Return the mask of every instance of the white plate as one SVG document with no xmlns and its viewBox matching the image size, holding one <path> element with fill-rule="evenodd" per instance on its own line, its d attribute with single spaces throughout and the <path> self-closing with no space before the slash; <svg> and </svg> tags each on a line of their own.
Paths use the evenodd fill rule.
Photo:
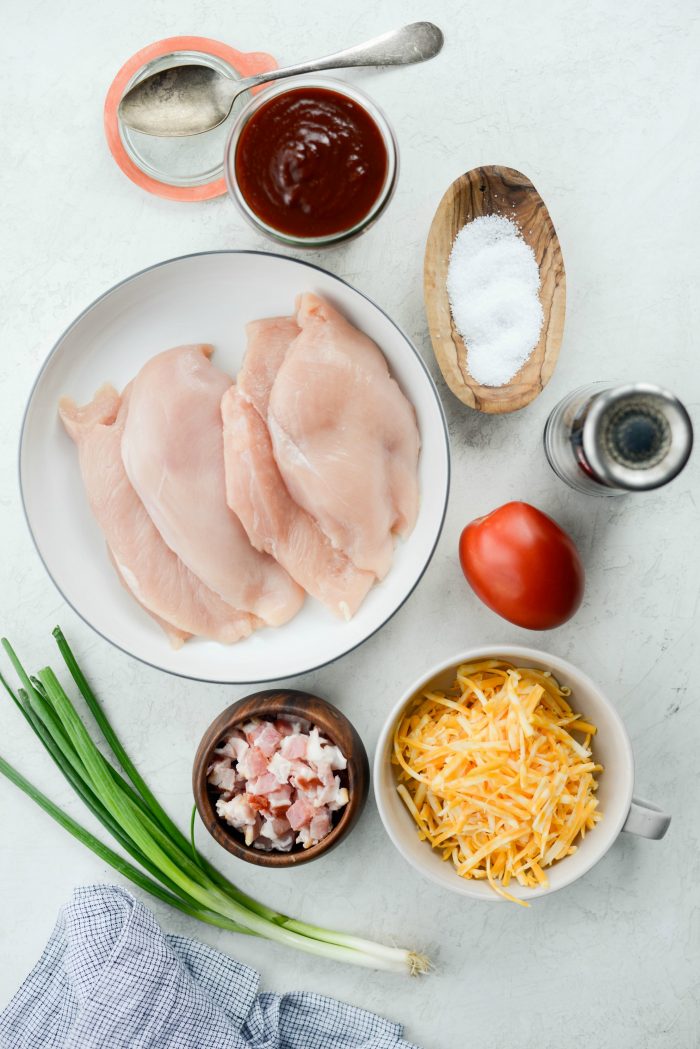
<svg viewBox="0 0 700 1049">
<path fill-rule="evenodd" d="M 441 531 L 449 490 L 449 445 L 442 405 L 426 367 L 410 341 L 376 304 L 338 278 L 314 266 L 275 254 L 231 251 L 192 255 L 163 262 L 125 280 L 90 305 L 59 339 L 38 376 L 26 410 L 20 444 L 20 481 L 26 517 L 37 549 L 57 588 L 80 616 L 107 640 L 144 662 L 182 676 L 223 683 L 246 683 L 292 676 L 322 666 L 355 648 L 386 623 L 412 592 L 429 563 Z M 106 380 L 121 389 L 151 356 L 171 346 L 191 342 L 211 342 L 215 347 L 214 363 L 235 375 L 245 347 L 244 325 L 251 319 L 291 313 L 296 295 L 308 290 L 326 297 L 383 349 L 392 373 L 416 409 L 422 442 L 420 463 L 421 507 L 415 530 L 406 542 L 397 545 L 393 567 L 384 581 L 372 590 L 351 622 L 342 623 L 310 597 L 299 614 L 285 627 L 256 631 L 251 638 L 230 647 L 195 638 L 178 651 L 172 651 L 162 631 L 124 591 L 108 562 L 104 542 L 87 506 L 75 448 L 58 419 L 57 402 L 64 393 L 84 404 Z"/>
</svg>

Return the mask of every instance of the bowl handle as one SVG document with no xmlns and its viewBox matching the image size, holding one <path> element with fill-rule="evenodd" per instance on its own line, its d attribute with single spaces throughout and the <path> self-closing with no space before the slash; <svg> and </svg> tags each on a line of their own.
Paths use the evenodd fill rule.
<svg viewBox="0 0 700 1049">
<path fill-rule="evenodd" d="M 635 834 L 646 838 L 658 840 L 664 837 L 670 825 L 672 817 L 663 811 L 660 807 L 649 801 L 636 796 L 632 800 L 631 806 L 626 820 L 622 828 L 623 831 Z"/>
</svg>

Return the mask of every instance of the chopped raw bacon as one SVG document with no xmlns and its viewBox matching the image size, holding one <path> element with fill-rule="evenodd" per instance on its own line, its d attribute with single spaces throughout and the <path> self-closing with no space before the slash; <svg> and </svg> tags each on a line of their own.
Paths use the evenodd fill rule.
<svg viewBox="0 0 700 1049">
<path fill-rule="evenodd" d="M 319 841 L 329 833 L 331 824 L 331 819 L 329 811 L 324 807 L 316 812 L 311 821 L 309 829 L 312 840 Z"/>
<path fill-rule="evenodd" d="M 258 814 L 253 825 L 250 825 L 245 828 L 244 837 L 245 844 L 249 846 L 255 842 L 258 838 L 261 830 L 262 822 L 259 814 Z"/>
<path fill-rule="evenodd" d="M 292 785 L 301 791 L 307 791 L 322 785 L 322 781 L 317 770 L 313 769 L 309 764 L 301 761 L 295 761 L 293 765 L 290 777 Z"/>
<path fill-rule="evenodd" d="M 267 772 L 267 766 L 268 762 L 266 756 L 257 748 L 251 745 L 237 764 L 237 769 L 238 773 L 248 780 L 257 778 L 263 775 Z"/>
<path fill-rule="evenodd" d="M 315 811 L 313 806 L 304 796 L 299 796 L 287 811 L 286 817 L 292 829 L 297 830 L 304 826 L 309 825 L 314 816 Z"/>
<path fill-rule="evenodd" d="M 215 753 L 229 757 L 235 760 L 240 760 L 249 748 L 248 743 L 241 737 L 235 736 L 231 736 L 226 742 L 224 746 L 216 749 Z"/>
<path fill-rule="evenodd" d="M 271 722 L 263 722 L 250 733 L 250 742 L 258 748 L 268 759 L 276 750 L 282 737 Z"/>
<path fill-rule="evenodd" d="M 347 760 L 338 746 L 328 745 L 323 748 L 324 756 L 324 760 L 328 762 L 333 770 L 345 770 L 347 767 Z"/>
<path fill-rule="evenodd" d="M 318 729 L 314 728 L 309 733 L 307 748 L 307 760 L 317 762 L 322 761 L 324 757 L 323 752 L 323 745 L 325 742 L 320 735 Z"/>
<path fill-rule="evenodd" d="M 275 775 L 269 772 L 266 772 L 257 779 L 249 782 L 248 787 L 250 793 L 260 795 L 268 795 L 279 789 L 279 782 Z"/>
<path fill-rule="evenodd" d="M 291 762 L 284 757 L 279 750 L 271 758 L 268 765 L 268 771 L 274 775 L 280 784 L 284 784 L 288 783 L 292 768 Z"/>
<path fill-rule="evenodd" d="M 250 805 L 251 799 L 248 794 L 243 794 L 235 797 L 229 801 L 223 801 L 219 799 L 216 804 L 217 813 L 234 827 L 238 829 L 255 824 L 256 814 L 254 808 Z"/>
<path fill-rule="evenodd" d="M 268 795 L 270 807 L 273 811 L 281 809 L 286 810 L 290 805 L 292 801 L 292 788 L 290 784 L 285 784 L 278 787 L 275 792 Z"/>
<path fill-rule="evenodd" d="M 335 780 L 330 763 L 323 761 L 319 761 L 316 766 L 318 776 L 325 788 L 333 785 Z"/>
<path fill-rule="evenodd" d="M 279 734 L 284 737 L 292 735 L 294 733 L 294 729 L 290 721 L 284 718 L 279 718 L 274 723 L 274 725 Z"/>
<path fill-rule="evenodd" d="M 235 788 L 237 777 L 236 771 L 233 769 L 229 760 L 225 759 L 217 762 L 210 766 L 207 778 L 209 783 L 223 791 L 232 792 Z"/>
<path fill-rule="evenodd" d="M 349 794 L 347 788 L 343 787 L 340 787 L 337 792 L 334 800 L 328 803 L 328 807 L 331 812 L 337 811 L 349 803 Z"/>
<path fill-rule="evenodd" d="M 263 831 L 269 837 L 271 832 L 278 837 L 282 837 L 287 835 L 291 829 L 291 827 L 287 819 L 283 817 L 273 817 L 267 817 Z"/>
<path fill-rule="evenodd" d="M 280 750 L 281 755 L 291 761 L 297 759 L 302 759 L 306 757 L 308 737 L 300 733 L 294 733 L 283 739 Z"/>
<path fill-rule="evenodd" d="M 217 755 L 217 759 L 207 766 L 207 776 L 208 780 L 212 781 L 210 778 L 215 771 L 220 766 L 223 768 L 231 768 L 231 762 L 225 757 L 218 756 L 222 753 L 217 750 L 213 752 Z"/>
<path fill-rule="evenodd" d="M 315 800 L 315 805 L 320 806 L 326 805 L 331 808 L 344 798 L 343 804 L 347 803 L 347 790 L 343 796 L 340 792 L 346 789 L 341 787 L 340 778 L 336 775 L 330 784 L 325 786 L 319 791 Z"/>
<path fill-rule="evenodd" d="M 341 750 L 304 719 L 283 716 L 275 720 L 254 718 L 232 732 L 214 751 L 214 758 L 207 771 L 209 785 L 220 793 L 215 806 L 219 817 L 235 829 L 243 833 L 245 843 L 263 851 L 290 851 L 296 843 L 305 849 L 320 842 L 332 829 L 333 814 L 348 804 L 348 792 L 335 772 L 347 768 L 347 762 Z"/>
<path fill-rule="evenodd" d="M 257 795 L 253 793 L 249 795 L 249 803 L 252 809 L 257 813 L 263 812 L 264 813 L 268 812 L 270 808 L 270 803 L 268 795 Z"/>
</svg>

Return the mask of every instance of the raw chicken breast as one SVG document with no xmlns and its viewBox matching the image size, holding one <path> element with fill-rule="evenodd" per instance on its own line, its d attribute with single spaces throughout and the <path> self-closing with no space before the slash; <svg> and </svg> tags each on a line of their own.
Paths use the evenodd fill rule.
<svg viewBox="0 0 700 1049">
<path fill-rule="evenodd" d="M 273 558 L 253 548 L 239 520 L 226 503 L 221 409 L 222 397 L 232 384 L 229 377 L 210 363 L 211 346 L 202 345 L 176 347 L 155 356 L 145 364 L 132 383 L 128 415 L 122 439 L 122 456 L 127 476 L 167 545 L 206 586 L 220 595 L 227 604 L 250 613 L 272 625 L 284 624 L 296 614 L 305 598 L 302 590 Z"/>
<path fill-rule="evenodd" d="M 277 371 L 269 398 L 267 422 L 276 461 L 287 489 L 296 503 L 314 517 L 335 548 L 344 552 L 354 565 L 383 579 L 392 562 L 394 534 L 406 536 L 415 524 L 418 508 L 417 466 L 420 443 L 414 409 L 388 371 L 386 360 L 375 343 L 351 325 L 340 313 L 316 295 L 306 293 L 298 298 L 296 319 L 300 332 L 290 345 Z"/>
<path fill-rule="evenodd" d="M 201 635 L 225 643 L 231 643 L 248 636 L 262 622 L 254 616 L 231 607 L 193 575 L 164 542 L 128 480 L 121 457 L 121 442 L 128 412 L 130 387 L 120 396 L 111 386 L 104 386 L 95 395 L 91 403 L 81 408 L 67 397 L 59 402 L 59 414 L 68 433 L 77 444 L 81 471 L 91 510 L 107 542 L 109 550 L 121 579 L 139 603 L 156 619 L 170 625 L 169 635 L 181 641 L 188 635 Z"/>
<path fill-rule="evenodd" d="M 247 343 L 246 353 L 241 370 L 236 381 L 242 394 L 255 408 L 262 418 L 266 420 L 272 386 L 289 347 L 300 331 L 295 319 L 291 317 L 277 317 L 250 322 L 246 327 Z"/>
<path fill-rule="evenodd" d="M 270 393 L 277 369 L 299 329 L 289 317 L 255 322 L 247 327 L 248 347 L 236 387 L 230 387 L 224 395 L 221 406 L 224 428 L 224 448 L 228 504 L 241 520 L 250 540 L 256 548 L 272 555 L 307 592 L 318 599 L 336 614 L 348 620 L 354 614 L 374 582 L 374 574 L 357 569 L 343 552 L 334 548 L 313 517 L 295 503 L 286 486 L 276 463 L 265 419 Z"/>
<path fill-rule="evenodd" d="M 147 613 L 161 628 L 165 633 L 173 649 L 178 650 L 183 646 L 185 642 L 191 638 L 192 634 L 183 631 L 172 625 L 150 610 L 138 600 L 132 592 L 122 574 L 109 546 L 107 546 L 107 551 L 109 559 L 123 587 L 141 606 Z"/>
</svg>

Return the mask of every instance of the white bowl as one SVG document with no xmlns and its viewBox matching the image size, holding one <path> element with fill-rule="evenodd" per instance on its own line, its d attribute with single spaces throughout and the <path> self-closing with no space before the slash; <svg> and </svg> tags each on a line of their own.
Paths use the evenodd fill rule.
<svg viewBox="0 0 700 1049">
<path fill-rule="evenodd" d="M 279 255 L 250 251 L 225 251 L 186 256 L 155 265 L 118 284 L 86 309 L 61 336 L 42 368 L 28 402 L 20 444 L 20 482 L 25 513 L 38 552 L 61 594 L 96 631 L 126 652 L 158 668 L 187 677 L 224 683 L 249 683 L 288 677 L 312 670 L 354 649 L 382 626 L 410 595 L 430 561 L 442 528 L 449 486 L 449 442 L 440 398 L 425 365 L 412 343 L 378 305 L 337 277 L 313 265 Z M 245 349 L 245 324 L 252 319 L 292 313 L 296 296 L 306 290 L 326 297 L 382 348 L 391 371 L 416 410 L 422 445 L 419 469 L 421 500 L 416 526 L 406 541 L 397 543 L 393 566 L 384 580 L 372 589 L 351 622 L 342 622 L 311 598 L 307 599 L 300 613 L 284 627 L 257 630 L 250 638 L 229 647 L 201 639 L 189 640 L 180 651 L 173 651 L 163 632 L 124 590 L 110 564 L 102 535 L 88 508 L 75 448 L 58 419 L 57 403 L 64 393 L 85 404 L 104 381 L 122 388 L 151 356 L 169 347 L 187 342 L 210 342 L 215 346 L 214 363 L 235 376 Z"/>
<path fill-rule="evenodd" d="M 483 658 L 500 658 L 518 665 L 550 670 L 560 683 L 572 689 L 572 707 L 599 728 L 592 745 L 595 759 L 605 767 L 599 778 L 598 796 L 603 819 L 578 845 L 577 851 L 547 869 L 548 887 L 527 888 L 511 881 L 508 891 L 517 898 L 529 900 L 557 891 L 581 877 L 602 858 L 623 830 L 651 838 L 662 838 L 672 819 L 651 803 L 633 797 L 634 765 L 631 743 L 621 718 L 607 698 L 587 675 L 563 659 L 525 646 L 492 645 L 467 650 L 433 667 L 408 688 L 391 712 L 381 732 L 374 759 L 374 790 L 381 819 L 390 838 L 403 857 L 424 876 L 449 890 L 473 899 L 496 901 L 501 899 L 486 882 L 460 878 L 451 863 L 442 860 L 441 855 L 418 837 L 416 825 L 396 791 L 396 778 L 391 759 L 394 729 L 408 704 L 427 688 L 447 689 L 454 681 L 457 667 L 461 664 Z"/>
</svg>

